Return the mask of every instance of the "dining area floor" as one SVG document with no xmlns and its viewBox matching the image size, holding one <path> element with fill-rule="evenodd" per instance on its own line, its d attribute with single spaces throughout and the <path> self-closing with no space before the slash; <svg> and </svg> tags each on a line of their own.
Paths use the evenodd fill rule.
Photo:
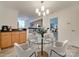
<svg viewBox="0 0 79 59">
<path fill-rule="evenodd" d="M 9 47 L 11 48 L 7 48 L 0 51 L 0 57 L 17 57 L 16 54 L 14 47 Z M 79 48 L 71 46 L 72 45 L 68 45 L 66 53 L 66 57 L 79 57 Z M 51 57 L 55 57 L 53 56 L 51 56 Z M 48 51 L 48 53 L 49 53 L 49 52 Z M 50 57 L 50 56 L 49 56 L 49 57 Z"/>
</svg>

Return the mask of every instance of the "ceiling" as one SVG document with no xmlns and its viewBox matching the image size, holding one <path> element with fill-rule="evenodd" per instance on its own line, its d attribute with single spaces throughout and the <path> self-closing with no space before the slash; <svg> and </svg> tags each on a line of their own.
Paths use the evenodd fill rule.
<svg viewBox="0 0 79 59">
<path fill-rule="evenodd" d="M 41 1 L 3 1 L 5 2 L 1 1 L 0 4 L 1 5 L 6 7 L 11 8 L 18 10 L 20 15 L 23 14 L 21 15 L 26 15 L 27 17 L 30 16 L 34 18 L 38 18 L 38 16 L 35 12 L 36 7 L 37 8 L 40 8 L 41 6 Z M 79 2 L 75 2 L 69 1 L 71 2 L 67 1 L 44 1 L 44 3 L 45 7 L 49 9 L 50 13 L 50 14 L 61 10 L 69 7 L 75 5 L 79 4 Z"/>
</svg>

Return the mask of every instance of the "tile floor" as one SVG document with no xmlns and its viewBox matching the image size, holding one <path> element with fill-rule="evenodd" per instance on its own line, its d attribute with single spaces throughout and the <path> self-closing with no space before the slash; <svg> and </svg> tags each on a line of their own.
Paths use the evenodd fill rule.
<svg viewBox="0 0 79 59">
<path fill-rule="evenodd" d="M 0 57 L 16 57 L 16 55 L 15 51 L 13 47 L 5 49 L 4 49 L 0 51 Z M 68 46 L 67 51 L 67 57 L 79 57 L 79 48 L 74 47 L 70 46 Z"/>
</svg>

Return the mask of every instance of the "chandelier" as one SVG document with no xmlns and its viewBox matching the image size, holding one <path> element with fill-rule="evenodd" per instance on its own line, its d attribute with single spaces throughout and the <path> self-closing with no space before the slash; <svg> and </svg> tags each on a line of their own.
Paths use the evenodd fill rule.
<svg viewBox="0 0 79 59">
<path fill-rule="evenodd" d="M 35 11 L 38 15 L 39 16 L 44 16 L 49 14 L 49 9 L 45 9 L 44 2 L 45 1 L 41 1 L 41 7 L 40 8 L 36 8 L 36 11 Z"/>
</svg>

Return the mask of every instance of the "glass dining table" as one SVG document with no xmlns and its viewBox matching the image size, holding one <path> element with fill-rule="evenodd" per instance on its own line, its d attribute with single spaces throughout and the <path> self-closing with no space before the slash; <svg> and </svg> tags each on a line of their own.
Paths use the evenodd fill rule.
<svg viewBox="0 0 79 59">
<path fill-rule="evenodd" d="M 47 54 L 47 55 L 46 55 L 44 56 L 48 56 L 48 55 L 49 54 L 44 50 L 49 48 L 48 47 L 51 45 L 52 42 L 48 39 L 47 41 L 45 38 L 42 38 L 38 33 L 37 35 L 34 39 L 32 35 L 31 37 L 33 38 L 30 39 L 33 39 L 28 41 L 32 42 L 31 46 L 32 48 L 36 48 L 39 49 L 35 52 L 37 52 L 37 55 L 39 55 L 41 58 L 40 53 L 41 55 L 41 49 L 43 44 L 43 52 L 46 54 Z M 42 45 L 41 42 L 42 43 L 41 39 L 43 39 L 43 43 Z"/>
<path fill-rule="evenodd" d="M 43 38 L 43 47 L 43 51 L 45 55 L 43 56 L 42 57 L 47 57 L 48 55 L 48 53 L 44 50 L 49 48 L 46 48 L 50 46 L 48 45 L 51 45 L 51 41 L 47 40 Z M 42 38 L 40 36 L 37 41 L 36 41 L 32 43 L 38 45 L 38 49 L 37 53 L 38 57 L 41 57 L 41 44 L 41 40 Z"/>
</svg>

